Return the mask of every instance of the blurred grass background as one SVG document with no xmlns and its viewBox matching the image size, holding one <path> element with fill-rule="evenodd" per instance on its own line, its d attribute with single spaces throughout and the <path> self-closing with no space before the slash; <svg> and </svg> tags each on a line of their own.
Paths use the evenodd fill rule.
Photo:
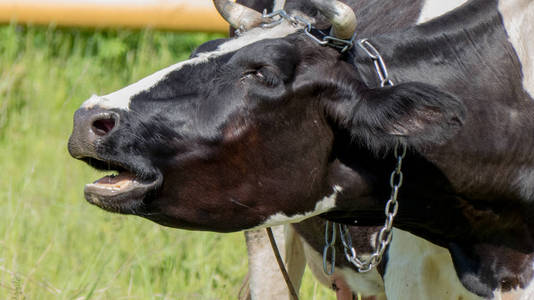
<svg viewBox="0 0 534 300">
<path fill-rule="evenodd" d="M 199 43 L 221 36 L 210 34 L 191 34 L 153 31 L 65 29 L 12 25 L 0 25 L 0 228 L 0 299 L 236 299 L 247 268 L 246 250 L 243 233 L 225 234 L 187 231 L 165 228 L 138 217 L 110 214 L 88 204 L 83 198 L 83 185 L 103 175 L 69 157 L 67 151 L 67 140 L 72 128 L 73 111 L 92 94 L 107 94 L 164 67 L 186 58 Z M 318 286 L 307 270 L 301 292 L 302 299 L 334 299 L 333 292 Z"/>
</svg>

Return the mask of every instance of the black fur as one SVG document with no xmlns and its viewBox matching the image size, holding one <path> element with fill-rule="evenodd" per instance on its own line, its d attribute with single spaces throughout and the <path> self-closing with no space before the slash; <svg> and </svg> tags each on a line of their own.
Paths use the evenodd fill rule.
<svg viewBox="0 0 534 300">
<path fill-rule="evenodd" d="M 464 105 L 459 99 L 430 85 L 418 82 L 402 83 L 396 86 L 380 88 L 367 88 L 358 83 L 359 81 L 351 79 L 339 80 L 333 75 L 333 81 L 327 83 L 322 92 L 331 101 L 327 101 L 327 109 L 339 127 L 350 131 L 353 140 L 365 145 L 372 151 L 376 152 L 384 149 L 392 149 L 398 140 L 406 142 L 409 146 L 417 148 L 434 144 L 442 144 L 457 133 L 463 124 L 466 112 Z"/>
<path fill-rule="evenodd" d="M 278 39 L 266 39 L 200 64 L 187 66 L 170 74 L 154 87 L 133 97 L 128 111 L 115 111 L 120 117 L 120 126 L 96 141 L 97 147 L 77 135 L 80 130 L 76 129 L 70 145 L 73 155 L 114 163 L 147 177 L 163 177 L 162 183 L 143 199 L 141 209 L 120 212 L 138 214 L 165 225 L 195 230 L 234 231 L 258 226 L 279 212 L 289 216 L 312 211 L 319 200 L 332 194 L 332 185 L 343 186 L 331 215 L 355 214 L 364 225 L 377 225 L 382 222 L 384 205 L 389 193 L 389 175 L 396 161 L 388 152 L 399 139 L 411 146 L 403 167 L 405 179 L 399 198 L 400 208 L 395 225 L 450 249 L 459 277 L 468 289 L 489 298 L 497 288 L 505 290 L 526 286 L 532 279 L 531 258 L 534 248 L 533 195 L 524 191 L 524 173 L 534 172 L 534 138 L 534 101 L 523 89 L 520 63 L 507 37 L 495 0 L 474 0 L 452 13 L 420 26 L 409 26 L 416 15 L 409 13 L 395 21 L 395 10 L 386 11 L 382 20 L 375 13 L 383 8 L 364 5 L 377 20 L 364 23 L 364 33 L 382 54 L 396 86 L 379 89 L 376 73 L 369 57 L 356 47 L 349 54 L 341 55 L 334 49 L 320 46 L 300 32 Z M 398 31 L 381 34 L 386 24 L 398 24 Z M 217 41 L 200 48 L 196 53 L 215 48 Z M 288 8 L 301 4 L 288 0 Z M 314 8 L 307 7 L 304 11 L 314 15 Z"/>
</svg>

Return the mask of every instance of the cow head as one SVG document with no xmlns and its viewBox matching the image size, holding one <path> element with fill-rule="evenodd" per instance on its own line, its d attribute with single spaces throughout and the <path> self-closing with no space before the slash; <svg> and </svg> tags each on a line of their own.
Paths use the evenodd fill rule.
<svg viewBox="0 0 534 300">
<path fill-rule="evenodd" d="M 390 148 L 398 138 L 414 147 L 448 138 L 462 122 L 463 105 L 453 97 L 423 83 L 408 83 L 386 88 L 375 89 L 365 86 L 355 68 L 335 49 L 321 46 L 304 34 L 298 26 L 284 22 L 272 28 L 252 27 L 239 37 L 209 42 L 199 48 L 189 60 L 173 65 L 109 95 L 90 97 L 75 114 L 73 132 L 69 142 L 69 150 L 72 156 L 98 169 L 118 171 L 118 175 L 105 177 L 85 186 L 85 196 L 88 201 L 108 211 L 143 216 L 164 225 L 188 229 L 223 231 L 234 231 L 260 226 L 293 221 L 336 209 L 336 197 L 348 184 L 339 175 L 351 171 L 336 160 L 334 146 L 338 132 L 347 132 L 352 138 L 351 143 L 362 145 L 371 152 Z M 366 182 L 355 180 L 350 185 L 361 184 L 363 189 Z M 254 20 L 248 19 L 247 24 L 256 24 Z"/>
</svg>

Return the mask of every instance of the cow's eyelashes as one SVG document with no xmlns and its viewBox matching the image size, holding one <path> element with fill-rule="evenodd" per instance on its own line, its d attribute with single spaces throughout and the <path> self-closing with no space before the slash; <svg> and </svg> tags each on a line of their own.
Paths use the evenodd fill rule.
<svg viewBox="0 0 534 300">
<path fill-rule="evenodd" d="M 242 79 L 252 79 L 267 86 L 275 86 L 278 84 L 278 80 L 276 76 L 264 68 L 260 68 L 262 69 L 249 70 L 243 73 Z"/>
<path fill-rule="evenodd" d="M 262 73 L 261 71 L 257 70 L 248 70 L 250 71 L 246 71 L 243 75 L 243 78 L 247 78 L 256 79 L 260 80 L 260 81 L 265 79 L 265 77 Z"/>
<path fill-rule="evenodd" d="M 243 79 L 252 79 L 257 80 L 261 82 L 265 80 L 265 75 L 259 70 L 249 70 L 245 72 L 244 71 L 242 78 Z"/>
</svg>

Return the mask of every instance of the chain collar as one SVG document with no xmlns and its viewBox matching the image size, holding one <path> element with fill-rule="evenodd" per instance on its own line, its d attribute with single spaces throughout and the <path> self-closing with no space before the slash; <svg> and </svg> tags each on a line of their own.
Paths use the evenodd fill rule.
<svg viewBox="0 0 534 300">
<path fill-rule="evenodd" d="M 335 265 L 335 249 L 336 231 L 339 230 L 344 252 L 346 259 L 356 267 L 359 272 L 367 272 L 376 267 L 381 261 L 384 253 L 392 238 L 393 221 L 398 211 L 398 194 L 403 182 L 402 164 L 407 150 L 407 145 L 398 141 L 394 149 L 394 155 L 397 160 L 396 166 L 390 176 L 390 181 L 391 193 L 385 207 L 385 212 L 386 220 L 377 237 L 375 251 L 367 258 L 363 259 L 358 257 L 357 253 L 352 244 L 352 241 L 348 226 L 344 224 L 326 222 L 325 229 L 325 246 L 323 250 L 323 269 L 326 274 L 331 275 L 334 273 Z M 391 86 L 395 85 L 389 77 L 386 65 L 382 57 L 376 48 L 366 39 L 361 39 L 357 43 L 373 61 L 381 87 Z M 331 264 L 329 268 L 327 260 L 329 251 Z"/>
<path fill-rule="evenodd" d="M 395 146 L 394 153 L 397 160 L 397 165 L 390 177 L 391 194 L 385 208 L 385 212 L 386 220 L 378 235 L 376 243 L 376 249 L 368 258 L 362 259 L 357 257 L 357 253 L 353 246 L 348 226 L 343 224 L 327 221 L 325 228 L 325 246 L 323 250 L 323 268 L 325 273 L 329 275 L 333 274 L 335 270 L 335 246 L 337 230 L 339 230 L 342 243 L 346 259 L 350 262 L 357 268 L 358 272 L 367 272 L 376 267 L 381 261 L 384 253 L 392 238 L 393 221 L 398 211 L 398 203 L 397 199 L 399 190 L 403 183 L 402 163 L 406 153 L 406 144 L 398 142 Z M 285 19 L 294 26 L 303 26 L 304 33 L 314 41 L 322 46 L 329 46 L 338 49 L 342 54 L 353 47 L 356 36 L 356 32 L 350 40 L 345 40 L 326 34 L 322 31 L 315 28 L 309 21 L 302 17 L 297 15 L 290 15 L 284 10 L 278 10 L 268 14 L 265 9 L 262 16 L 265 21 L 261 26 L 265 28 L 271 28 L 281 24 Z M 357 40 L 357 43 L 373 61 L 378 78 L 380 83 L 380 87 L 393 86 L 393 82 L 389 77 L 386 65 L 382 57 L 376 48 L 366 39 Z M 236 35 L 240 35 L 243 31 L 242 28 L 236 30 Z M 329 252 L 331 264 L 329 269 L 327 260 Z M 399 154 L 399 145 L 401 148 Z"/>
<path fill-rule="evenodd" d="M 391 193 L 388 201 L 385 207 L 385 212 L 386 220 L 377 237 L 375 251 L 366 259 L 357 258 L 357 253 L 352 244 L 351 236 L 347 225 L 334 223 L 330 225 L 330 221 L 326 221 L 325 230 L 325 246 L 323 250 L 323 267 L 326 274 L 331 275 L 334 273 L 335 257 L 335 245 L 337 226 L 338 228 L 346 259 L 356 267 L 359 272 L 367 272 L 377 266 L 381 261 L 384 253 L 392 238 L 393 221 L 398 211 L 398 194 L 403 182 L 402 164 L 407 150 L 406 144 L 398 142 L 395 147 L 394 154 L 397 159 L 396 167 L 390 175 L 390 181 Z M 329 251 L 330 253 L 331 265 L 329 269 L 327 260 Z"/>
<path fill-rule="evenodd" d="M 375 47 L 368 40 L 364 38 L 365 39 L 358 40 L 358 44 L 373 61 L 377 75 L 378 75 L 381 87 L 390 86 L 394 85 L 393 81 L 389 77 L 389 75 L 384 61 L 381 55 Z"/>
<path fill-rule="evenodd" d="M 290 15 L 284 10 L 275 11 L 271 13 L 267 13 L 267 10 L 263 10 L 263 18 L 269 21 L 261 25 L 262 27 L 269 28 L 276 26 L 286 20 L 295 26 L 303 26 L 304 33 L 313 40 L 322 46 L 329 46 L 338 49 L 342 53 L 343 53 L 352 48 L 355 40 L 356 34 L 353 35 L 351 39 L 346 40 L 337 38 L 333 36 L 326 34 L 322 31 L 317 29 L 306 19 L 297 15 Z"/>
</svg>

